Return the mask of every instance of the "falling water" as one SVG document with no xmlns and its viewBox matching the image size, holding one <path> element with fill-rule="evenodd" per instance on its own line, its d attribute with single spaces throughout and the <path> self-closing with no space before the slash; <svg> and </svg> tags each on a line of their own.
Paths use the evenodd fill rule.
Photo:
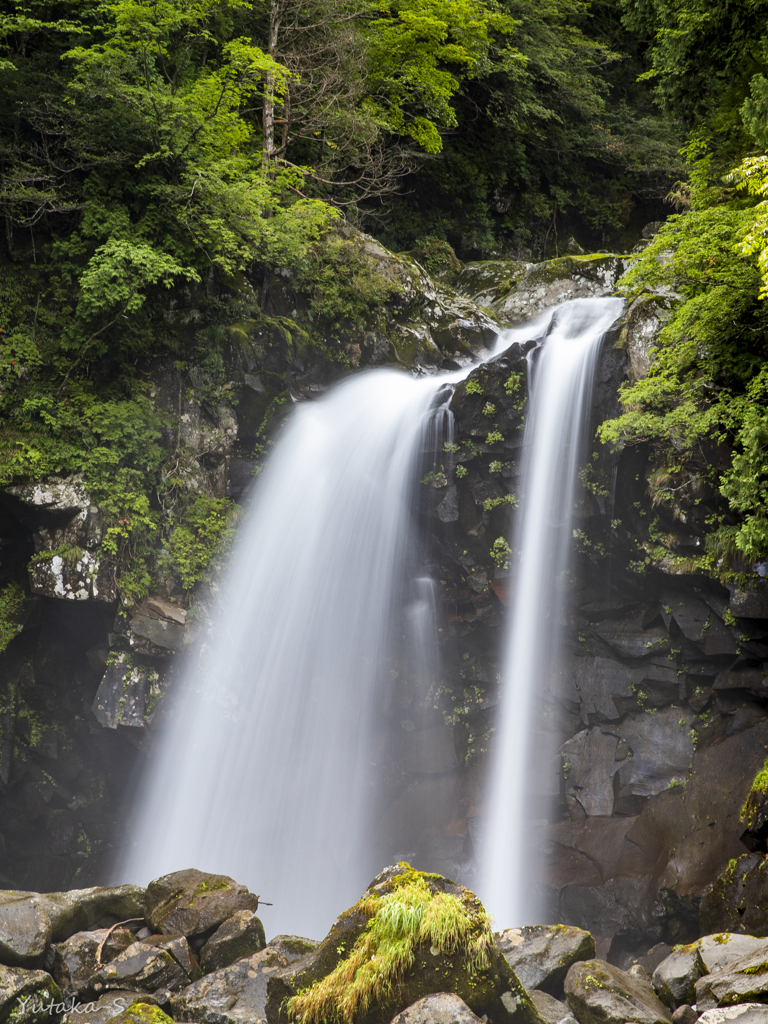
<svg viewBox="0 0 768 1024">
<path fill-rule="evenodd" d="M 543 749 L 536 721 L 536 702 L 550 687 L 557 661 L 558 631 L 563 609 L 562 583 L 568 562 L 576 472 L 589 417 L 593 378 L 600 342 L 623 308 L 621 298 L 575 299 L 545 313 L 535 326 L 547 335 L 542 345 L 529 354 L 530 404 L 525 429 L 520 511 L 512 544 L 516 562 L 513 566 L 514 596 L 503 664 L 503 700 L 496 736 L 478 891 L 500 927 L 510 927 L 540 921 L 544 910 L 536 864 L 526 848 L 533 819 L 546 817 L 549 807 L 531 807 L 534 770 L 551 760 L 551 750 Z M 531 327 L 523 332 L 507 332 L 500 346 L 530 335 Z"/>
<path fill-rule="evenodd" d="M 150 769 L 132 833 L 136 838 L 120 875 L 145 881 L 187 865 L 231 875 L 275 905 L 263 912 L 267 929 L 321 937 L 340 910 L 352 903 L 381 865 L 365 844 L 371 834 L 370 719 L 383 653 L 413 536 L 411 498 L 431 406 L 447 376 L 418 379 L 401 372 L 382 370 L 360 374 L 317 401 L 298 406 L 255 488 L 254 503 L 238 541 L 215 620 L 216 634 L 197 667 L 190 667 L 157 757 Z M 416 585 L 411 628 L 422 632 L 429 623 L 429 587 L 422 582 Z"/>
<path fill-rule="evenodd" d="M 404 662 L 418 687 L 427 690 L 436 673 L 436 589 L 418 563 L 413 501 L 422 451 L 449 435 L 448 403 L 436 404 L 440 388 L 466 376 L 467 370 L 421 378 L 390 370 L 367 371 L 295 409 L 255 487 L 252 504 L 236 546 L 213 621 L 215 630 L 197 662 L 189 665 L 143 784 L 131 833 L 134 839 L 119 876 L 143 882 L 186 866 L 230 874 L 275 905 L 263 911 L 266 929 L 321 937 L 340 910 L 351 904 L 382 864 L 377 842 L 376 780 L 371 770 L 374 708 L 381 700 L 388 644 L 398 632 L 405 638 Z M 506 671 L 515 691 L 505 702 L 501 757 L 497 766 L 489 862 L 483 889 L 500 919 L 518 920 L 513 851 L 523 809 L 524 747 L 530 698 L 524 694 L 541 667 L 536 660 L 555 573 L 565 557 L 552 537 L 565 534 L 578 437 L 599 339 L 620 310 L 618 299 L 570 302 L 522 331 L 502 335 L 493 356 L 515 342 L 549 333 L 536 365 L 528 440 L 524 523 L 518 546 L 527 553 L 519 568 L 518 602 Z"/>
</svg>

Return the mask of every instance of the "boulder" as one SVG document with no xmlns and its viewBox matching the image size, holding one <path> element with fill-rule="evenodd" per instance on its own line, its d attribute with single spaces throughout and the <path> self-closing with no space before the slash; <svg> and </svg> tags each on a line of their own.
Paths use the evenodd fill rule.
<svg viewBox="0 0 768 1024">
<path fill-rule="evenodd" d="M 173 1024 L 172 1020 L 158 1006 L 138 1000 L 129 1006 L 113 1020 L 119 1024 Z"/>
<path fill-rule="evenodd" d="M 768 942 L 764 941 L 753 951 L 709 974 L 699 979 L 695 985 L 696 1005 L 700 1011 L 739 1003 L 754 1002 L 768 1002 Z"/>
<path fill-rule="evenodd" d="M 695 944 L 698 948 L 707 971 L 713 973 L 722 970 L 743 957 L 766 947 L 766 940 L 750 935 L 745 935 L 730 933 L 717 933 L 701 937 Z"/>
<path fill-rule="evenodd" d="M 337 918 L 325 939 L 308 955 L 269 978 L 266 1012 L 268 1024 L 288 1024 L 293 1015 L 303 1014 L 306 1024 L 317 1024 L 338 1014 L 343 999 L 345 1016 L 354 1016 L 356 1024 L 382 1024 L 426 996 L 449 989 L 463 1000 L 478 1017 L 486 1015 L 497 1024 L 542 1024 L 531 1000 L 493 940 L 488 917 L 474 893 L 440 875 L 418 873 L 407 865 L 401 864 L 381 871 L 358 903 Z M 395 915 L 403 923 L 397 937 L 397 950 L 410 949 L 410 965 L 400 969 L 391 954 L 392 933 L 376 929 L 377 914 L 385 907 L 393 914 L 402 904 L 409 912 Z M 459 920 L 461 938 L 456 945 L 440 938 L 436 927 L 445 906 Z M 388 992 L 383 1001 L 375 994 Z"/>
<path fill-rule="evenodd" d="M 147 1002 L 155 1005 L 157 1001 L 152 994 L 141 994 L 124 990 L 112 990 L 101 996 L 96 1000 L 76 1003 L 67 1011 L 62 1019 L 62 1024 L 103 1024 L 117 1017 L 137 1001 Z"/>
<path fill-rule="evenodd" d="M 59 1019 L 64 1008 L 62 993 L 51 977 L 43 971 L 0 966 L 0 1021 L 15 1024 L 35 1024 Z"/>
<path fill-rule="evenodd" d="M 547 993 L 534 988 L 529 994 L 535 1007 L 545 1024 L 577 1024 L 567 1005 L 556 999 Z"/>
<path fill-rule="evenodd" d="M 169 952 L 188 977 L 193 981 L 198 979 L 202 974 L 197 959 L 191 949 L 185 936 L 178 935 L 159 936 L 155 935 L 142 940 L 145 945 L 150 945 Z"/>
<path fill-rule="evenodd" d="M 216 928 L 240 910 L 257 911 L 260 897 L 250 893 L 248 889 L 227 876 L 207 873 L 192 869 L 175 872 L 152 881 L 147 888 L 145 914 L 146 920 L 155 931 L 164 934 L 179 934 L 191 937 L 203 934 Z"/>
<path fill-rule="evenodd" d="M 266 946 L 264 929 L 260 919 L 251 911 L 244 910 L 237 912 L 216 930 L 200 951 L 200 964 L 206 974 L 260 951 Z"/>
<path fill-rule="evenodd" d="M 95 993 L 111 989 L 121 989 L 135 991 L 155 991 L 162 988 L 174 991 L 189 984 L 190 978 L 170 952 L 147 944 L 141 941 L 137 941 L 94 974 L 91 979 L 90 986 Z"/>
<path fill-rule="evenodd" d="M 287 958 L 277 949 L 268 947 L 229 966 L 215 971 L 192 984 L 171 998 L 172 1011 L 176 1019 L 204 1024 L 243 1024 L 266 1020 L 267 981 L 278 969 L 288 967 Z"/>
<path fill-rule="evenodd" d="M 699 1024 L 743 1024 L 768 1024 L 768 1006 L 761 1003 L 747 1003 L 738 1005 L 712 1009 L 704 1012 L 698 1019 Z"/>
<path fill-rule="evenodd" d="M 553 994 L 562 993 L 564 979 L 571 964 L 595 957 L 595 943 L 591 933 L 573 926 L 555 925 L 551 926 L 527 926 L 502 932 L 496 936 L 497 944 L 520 981 L 527 990 L 540 989 Z"/>
<path fill-rule="evenodd" d="M 768 936 L 768 862 L 762 854 L 750 853 L 731 860 L 726 868 L 704 892 L 699 906 L 699 923 L 702 931 L 718 933 L 740 933 L 752 936 Z"/>
<path fill-rule="evenodd" d="M 40 967 L 51 939 L 52 925 L 43 900 L 37 895 L 14 892 L 0 893 L 0 963 L 10 966 L 29 967 Z"/>
<path fill-rule="evenodd" d="M 672 1024 L 696 1024 L 699 1014 L 689 1004 L 684 1004 L 675 1010 L 672 1016 Z"/>
<path fill-rule="evenodd" d="M 51 938 L 54 942 L 62 941 L 79 931 L 87 930 L 95 926 L 108 926 L 118 922 L 144 918 L 145 889 L 132 883 L 115 887 L 95 887 L 79 890 L 46 894 L 40 897 L 51 920 L 52 931 Z"/>
<path fill-rule="evenodd" d="M 644 294 L 633 302 L 626 314 L 619 342 L 625 347 L 629 355 L 631 380 L 635 382 L 647 376 L 653 357 L 652 351 L 661 330 L 671 314 L 671 299 L 665 296 Z"/>
<path fill-rule="evenodd" d="M 670 1024 L 671 1013 L 658 998 L 648 982 L 621 970 L 598 958 L 572 965 L 567 974 L 564 987 L 568 1006 L 581 1024 Z"/>
<path fill-rule="evenodd" d="M 480 1024 L 480 1020 L 459 997 L 452 993 L 441 992 L 427 995 L 395 1016 L 390 1024 Z"/>
<path fill-rule="evenodd" d="M 106 964 L 135 942 L 135 937 L 126 929 L 116 929 L 110 933 L 107 928 L 94 931 L 78 932 L 63 942 L 53 945 L 53 964 L 52 973 L 55 980 L 65 994 L 77 992 L 87 989 L 92 976 L 99 968 L 97 957 L 101 943 L 104 942 L 100 956 L 101 964 Z"/>
<path fill-rule="evenodd" d="M 610 295 L 614 291 L 616 284 L 624 269 L 624 263 L 620 257 L 598 254 L 585 256 L 566 256 L 528 267 L 506 294 L 502 295 L 491 304 L 490 309 L 503 321 L 516 323 L 537 315 L 547 308 L 575 298 L 586 298 Z"/>
<path fill-rule="evenodd" d="M 695 943 L 677 948 L 657 967 L 653 974 L 653 987 L 660 999 L 672 1010 L 682 1004 L 692 1004 L 695 1000 L 695 982 L 707 972 L 699 947 Z"/>
<path fill-rule="evenodd" d="M 275 949 L 279 952 L 284 955 L 289 964 L 311 952 L 319 945 L 319 941 L 297 936 L 284 934 L 281 934 L 276 936 L 267 943 L 267 947 Z"/>
</svg>

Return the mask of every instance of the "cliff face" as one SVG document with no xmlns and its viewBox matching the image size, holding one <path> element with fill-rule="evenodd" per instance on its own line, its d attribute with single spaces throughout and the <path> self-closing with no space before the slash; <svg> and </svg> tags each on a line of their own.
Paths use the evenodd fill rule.
<svg viewBox="0 0 768 1024">
<path fill-rule="evenodd" d="M 588 928 L 611 958 L 659 940 L 684 941 L 695 934 L 700 894 L 743 849 L 738 812 L 766 755 L 768 728 L 762 658 L 768 656 L 768 602 L 759 594 L 730 591 L 708 578 L 668 573 L 637 557 L 648 514 L 644 453 L 636 448 L 613 452 L 593 444 L 579 494 L 561 686 L 543 708 L 542 727 L 555 735 L 559 756 L 534 781 L 541 813 L 525 840 L 546 851 L 552 919 Z M 103 552 L 104 517 L 79 477 L 13 485 L 0 494 L 0 535 L 4 581 L 17 580 L 20 592 L 5 616 L 14 637 L 0 658 L 0 826 L 3 885 L 45 891 L 103 881 L 115 848 L 125 841 L 123 812 L 182 653 L 204 640 L 216 569 L 193 584 L 159 544 L 149 594 L 135 600 L 119 588 L 117 566 Z M 393 853 L 408 851 L 416 865 L 454 877 L 471 874 L 498 697 L 502 632 L 515 582 L 510 574 L 507 541 L 515 512 L 527 387 L 525 345 L 476 368 L 450 401 L 456 432 L 420 488 L 419 518 L 436 593 L 441 687 L 424 698 L 403 675 L 382 712 L 388 739 L 380 767 L 388 796 L 381 829 Z M 267 283 L 273 327 L 245 320 L 225 327 L 224 376 L 213 380 L 205 367 L 166 358 L 149 365 L 152 405 L 164 414 L 163 443 L 188 494 L 242 501 L 271 434 L 294 401 L 309 400 L 350 370 L 373 365 L 453 366 L 489 343 L 499 323 L 521 320 L 562 299 L 612 293 L 624 265 L 617 256 L 569 257 L 538 266 L 500 262 L 467 265 L 450 287 L 432 282 L 415 261 L 390 255 L 365 235 L 356 240 L 394 288 L 367 334 L 333 339 L 345 363 L 301 342 L 302 296 L 285 277 Z M 666 312 L 663 298 L 633 307 L 604 343 L 594 392 L 593 427 L 615 413 L 621 381 L 647 372 L 650 343 Z M 198 534 L 175 541 L 191 560 Z"/>
</svg>

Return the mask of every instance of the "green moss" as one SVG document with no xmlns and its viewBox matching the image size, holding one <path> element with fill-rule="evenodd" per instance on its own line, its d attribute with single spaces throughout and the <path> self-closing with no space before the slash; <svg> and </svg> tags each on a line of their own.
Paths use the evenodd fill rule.
<svg viewBox="0 0 768 1024">
<path fill-rule="evenodd" d="M 142 1002 L 135 1002 L 124 1011 L 118 1017 L 114 1018 L 115 1024 L 173 1024 L 171 1018 L 166 1015 L 158 1006 Z"/>
<path fill-rule="evenodd" d="M 750 826 L 758 806 L 762 801 L 762 797 L 768 792 L 768 757 L 762 768 L 754 778 L 748 795 L 740 811 L 740 820 Z"/>
<path fill-rule="evenodd" d="M 14 582 L 9 584 L 0 590 L 0 651 L 4 650 L 20 630 L 17 620 L 24 603 L 24 595 L 19 585 Z"/>
<path fill-rule="evenodd" d="M 365 1013 L 373 1003 L 386 1004 L 392 997 L 398 982 L 415 961 L 418 947 L 426 947 L 443 954 L 462 958 L 470 975 L 474 975 L 490 966 L 488 952 L 493 944 L 490 920 L 478 901 L 435 890 L 430 884 L 431 876 L 403 864 L 403 873 L 395 877 L 384 895 L 372 894 L 360 901 L 357 908 L 370 918 L 366 930 L 357 940 L 349 953 L 330 974 L 289 1000 L 287 1006 L 290 1017 L 300 1024 L 324 1024 L 334 1021 L 350 1024 Z"/>
<path fill-rule="evenodd" d="M 466 382 L 465 389 L 466 394 L 472 394 L 481 395 L 484 393 L 481 384 L 475 379 L 471 379 Z"/>
</svg>

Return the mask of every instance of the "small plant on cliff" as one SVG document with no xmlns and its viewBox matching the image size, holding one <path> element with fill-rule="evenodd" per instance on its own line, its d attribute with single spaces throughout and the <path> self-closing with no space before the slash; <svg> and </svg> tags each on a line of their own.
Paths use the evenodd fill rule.
<svg viewBox="0 0 768 1024">
<path fill-rule="evenodd" d="M 508 543 L 504 537 L 499 537 L 494 542 L 490 551 L 490 556 L 499 568 L 505 569 L 509 569 L 511 550 Z"/>
<path fill-rule="evenodd" d="M 469 892 L 461 897 L 441 891 L 432 884 L 429 877 L 403 864 L 403 873 L 391 880 L 391 890 L 383 895 L 372 893 L 359 902 L 358 908 L 370 918 L 366 931 L 358 938 L 349 954 L 330 974 L 288 1001 L 287 1006 L 291 1018 L 299 1024 L 321 1024 L 333 1020 L 348 1024 L 364 1014 L 373 1003 L 385 1003 L 392 997 L 397 982 L 414 962 L 417 947 L 425 945 L 447 955 L 461 954 L 471 974 L 479 972 L 489 967 L 488 951 L 493 943 L 490 920 L 479 902 Z"/>
<path fill-rule="evenodd" d="M 763 767 L 754 778 L 750 791 L 740 811 L 740 820 L 750 826 L 755 814 L 763 799 L 768 791 L 768 759 L 766 759 Z"/>
</svg>

